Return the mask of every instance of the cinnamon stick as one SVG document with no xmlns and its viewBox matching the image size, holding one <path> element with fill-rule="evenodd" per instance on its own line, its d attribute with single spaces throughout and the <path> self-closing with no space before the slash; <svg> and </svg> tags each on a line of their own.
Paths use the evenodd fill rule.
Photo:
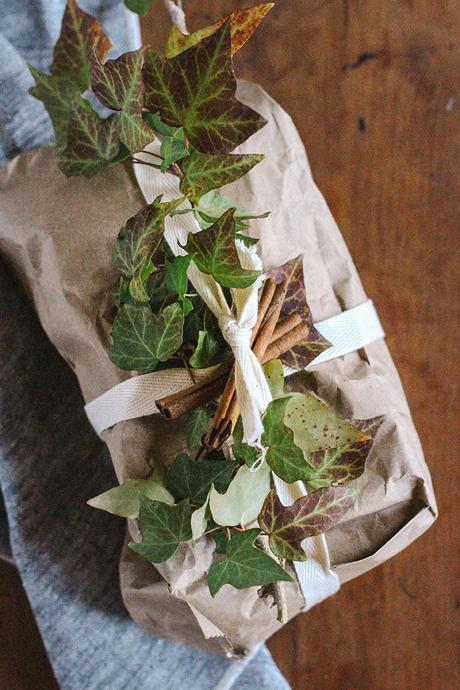
<svg viewBox="0 0 460 690">
<path fill-rule="evenodd" d="M 307 338 L 310 330 L 308 325 L 304 323 L 300 323 L 291 330 L 280 337 L 269 345 L 264 354 L 263 363 L 265 363 L 273 359 L 276 359 L 290 350 L 296 345 L 300 344 L 303 340 Z"/>
<path fill-rule="evenodd" d="M 272 342 L 276 340 L 294 328 L 298 325 L 302 323 L 302 318 L 299 313 L 293 313 L 287 317 L 282 320 L 278 322 L 273 333 Z"/>
</svg>

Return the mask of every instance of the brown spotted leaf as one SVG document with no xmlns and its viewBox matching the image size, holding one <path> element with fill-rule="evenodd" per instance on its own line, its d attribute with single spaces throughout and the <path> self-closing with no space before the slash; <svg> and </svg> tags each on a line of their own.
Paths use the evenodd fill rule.
<svg viewBox="0 0 460 690">
<path fill-rule="evenodd" d="M 306 538 L 316 536 L 325 532 L 333 527 L 346 513 L 353 505 L 356 492 L 348 486 L 338 486 L 320 489 L 298 499 L 290 506 L 283 506 L 275 492 L 271 491 L 267 497 L 258 518 L 261 529 L 268 534 L 271 550 L 277 557 L 305 561 L 306 557 L 301 548 L 301 542 Z"/>
<path fill-rule="evenodd" d="M 82 92 L 89 88 L 91 80 L 91 56 L 94 52 L 101 61 L 111 47 L 110 41 L 104 33 L 101 25 L 96 18 L 82 11 L 74 0 L 68 0 L 64 14 L 60 36 L 55 46 L 53 62 L 51 68 L 51 74 L 57 78 L 61 78 L 77 85 Z"/>
<path fill-rule="evenodd" d="M 143 49 L 125 53 L 113 60 L 107 60 L 104 65 L 94 54 L 92 61 L 92 71 L 91 78 L 93 91 L 103 105 L 119 112 L 118 116 L 119 138 L 129 151 L 133 153 L 141 150 L 154 138 L 151 129 L 142 118 L 141 111 L 143 106 L 144 88 L 142 77 Z"/>
<path fill-rule="evenodd" d="M 296 312 L 300 314 L 304 322 L 310 329 L 307 338 L 288 352 L 281 356 L 282 363 L 299 370 L 303 369 L 321 353 L 332 346 L 314 327 L 311 313 L 306 300 L 306 293 L 303 272 L 302 255 L 268 272 L 268 276 L 273 277 L 277 283 L 288 279 L 289 285 L 285 301 L 282 308 L 281 316 L 285 317 Z"/>
<path fill-rule="evenodd" d="M 236 82 L 231 62 L 230 23 L 226 23 L 212 35 L 170 60 L 161 56 L 151 49 L 147 49 L 144 67 L 145 105 L 153 113 L 158 112 L 164 124 L 183 128 L 192 145 L 204 153 L 228 153 L 265 125 L 265 119 L 235 98 Z"/>
<path fill-rule="evenodd" d="M 190 233 L 185 248 L 188 253 L 195 253 L 194 261 L 200 271 L 206 274 L 212 275 L 221 286 L 231 288 L 247 288 L 261 275 L 259 271 L 242 269 L 235 243 L 235 226 L 234 215 L 235 209 L 229 209 L 210 227 L 194 234 Z"/>
<path fill-rule="evenodd" d="M 249 39 L 265 16 L 273 7 L 275 3 L 264 3 L 252 7 L 238 10 L 210 25 L 187 35 L 182 34 L 175 24 L 173 26 L 169 35 L 165 52 L 166 57 L 173 57 L 193 46 L 214 33 L 227 21 L 230 21 L 231 29 L 231 51 L 233 56 Z"/>
</svg>

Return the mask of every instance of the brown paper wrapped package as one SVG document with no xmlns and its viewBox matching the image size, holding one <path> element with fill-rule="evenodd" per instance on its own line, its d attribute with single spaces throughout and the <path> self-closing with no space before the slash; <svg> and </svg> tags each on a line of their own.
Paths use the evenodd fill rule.
<svg viewBox="0 0 460 690">
<path fill-rule="evenodd" d="M 108 292 L 118 279 L 111 265 L 111 255 L 120 226 L 145 203 L 129 164 L 118 166 L 93 178 L 65 178 L 57 168 L 52 146 L 17 158 L 1 171 L 0 247 L 31 295 L 46 333 L 77 375 L 85 401 L 90 401 L 130 375 L 111 364 L 106 353 L 112 313 Z M 437 515 L 432 485 L 400 382 L 384 341 L 376 342 L 359 352 L 317 366 L 312 372 L 295 374 L 295 389 L 315 387 L 318 394 L 346 419 L 385 416 L 360 484 L 361 496 L 355 508 L 326 536 L 333 565 L 342 583 L 369 570 L 403 549 L 428 528 Z M 244 82 L 239 85 L 239 98 L 263 114 L 269 123 L 240 148 L 246 152 L 264 152 L 267 158 L 248 175 L 227 190 L 244 207 L 272 213 L 268 220 L 253 222 L 252 232 L 260 232 L 262 258 L 267 269 L 303 253 L 307 298 L 316 322 L 367 300 L 357 272 L 333 218 L 312 179 L 304 149 L 291 119 L 261 88 Z M 132 616 L 146 631 L 221 653 L 242 653 L 279 629 L 275 611 L 257 597 L 257 587 L 239 591 L 227 585 L 212 599 L 207 588 L 206 572 L 213 558 L 212 544 L 202 540 L 195 548 L 183 544 L 172 559 L 154 567 L 125 547 L 120 564 L 122 594 Z M 103 433 L 120 482 L 147 475 L 147 457 L 167 464 L 184 444 L 184 420 L 172 422 L 153 416 L 124 422 Z M 300 611 L 304 601 L 296 583 L 286 585 L 290 618 Z M 202 633 L 217 634 L 216 626 L 224 635 L 206 639 Z M 136 537 L 136 524 L 129 523 L 130 537 Z"/>
</svg>

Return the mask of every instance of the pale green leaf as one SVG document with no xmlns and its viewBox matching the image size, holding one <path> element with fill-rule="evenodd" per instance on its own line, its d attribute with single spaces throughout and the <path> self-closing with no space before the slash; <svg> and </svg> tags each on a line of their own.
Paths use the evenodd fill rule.
<svg viewBox="0 0 460 690">
<path fill-rule="evenodd" d="M 213 485 L 210 495 L 210 508 L 213 519 L 217 524 L 224 526 L 250 525 L 256 518 L 270 489 L 270 470 L 265 462 L 257 470 L 251 471 L 246 465 L 240 468 L 224 494 L 219 493 Z"/>
<path fill-rule="evenodd" d="M 138 480 L 131 479 L 91 499 L 87 503 L 91 506 L 103 510 L 122 517 L 134 519 L 138 517 L 139 513 L 139 503 L 141 495 L 146 496 L 150 499 L 173 505 L 174 503 L 174 498 L 165 487 L 160 479 L 155 474 L 150 477 Z"/>
<path fill-rule="evenodd" d="M 279 359 L 275 359 L 265 364 L 263 368 L 272 396 L 275 399 L 283 397 L 285 395 L 284 390 L 284 370 L 282 362 Z"/>
<path fill-rule="evenodd" d="M 208 520 L 208 513 L 209 495 L 204 504 L 193 512 L 191 517 L 191 521 L 192 537 L 195 542 L 203 535 L 207 528 Z"/>
</svg>

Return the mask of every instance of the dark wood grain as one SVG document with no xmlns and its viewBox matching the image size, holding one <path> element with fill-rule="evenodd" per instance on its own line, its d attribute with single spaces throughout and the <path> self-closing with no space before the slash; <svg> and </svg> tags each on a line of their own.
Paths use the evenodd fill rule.
<svg viewBox="0 0 460 690">
<path fill-rule="evenodd" d="M 278 0 L 276 8 L 236 59 L 239 75 L 260 82 L 291 114 L 306 145 L 315 178 L 340 225 L 369 295 L 376 303 L 408 397 L 434 479 L 441 518 L 425 536 L 393 560 L 343 587 L 337 596 L 288 624 L 268 645 L 294 690 L 452 690 L 460 688 L 459 647 L 460 592 L 459 587 L 459 444 L 457 432 L 459 327 L 456 311 L 460 270 L 457 249 L 460 212 L 460 4 L 455 0 Z M 13 690 L 52 690 L 55 686 L 42 647 L 18 581 L 2 565 L 0 686 Z M 190 27 L 199 27 L 234 8 L 248 5 L 250 0 L 185 0 Z M 165 11 L 161 6 L 143 21 L 144 40 L 160 48 L 167 34 L 168 23 Z"/>
<path fill-rule="evenodd" d="M 460 639 L 459 542 L 457 508 L 459 504 L 458 379 L 458 350 L 459 332 L 456 303 L 459 293 L 460 264 L 457 249 L 460 214 L 460 4 L 454 0 L 281 0 L 236 59 L 239 75 L 261 83 L 292 115 L 308 151 L 314 175 L 341 228 L 369 295 L 374 299 L 387 334 L 387 341 L 398 366 L 432 473 L 440 509 L 440 519 L 425 536 L 393 560 L 343 587 L 337 596 L 293 621 L 269 642 L 270 649 L 295 690 L 455 690 L 460 687 L 459 646 Z M 248 1 L 185 0 L 190 27 L 196 28 Z M 144 37 L 159 47 L 165 35 L 164 12 L 160 10 L 144 21 Z"/>
</svg>

